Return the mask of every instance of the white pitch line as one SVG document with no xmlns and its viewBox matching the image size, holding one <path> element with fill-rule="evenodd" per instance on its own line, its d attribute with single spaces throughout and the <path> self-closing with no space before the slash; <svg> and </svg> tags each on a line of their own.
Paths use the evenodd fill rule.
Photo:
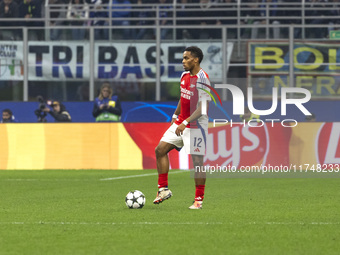
<svg viewBox="0 0 340 255">
<path fill-rule="evenodd" d="M 132 175 L 122 176 L 109 178 L 99 179 L 102 181 L 107 181 L 123 179 L 134 178 L 150 176 L 158 175 L 158 173 L 156 172 L 154 173 L 144 174 L 136 175 Z M 180 173 L 189 172 L 184 170 L 180 170 L 178 171 L 170 171 L 169 174 L 176 174 Z"/>
<path fill-rule="evenodd" d="M 340 223 L 340 222 L 307 222 L 309 223 L 301 222 L 266 222 L 266 225 L 339 225 Z"/>
<path fill-rule="evenodd" d="M 78 182 L 87 181 L 94 181 L 90 179 L 75 179 L 69 178 L 71 179 L 0 179 L 0 183 L 2 181 L 25 181 L 29 182 L 40 181 L 80 181 Z M 123 179 L 134 178 L 150 176 L 158 175 L 158 173 L 156 172 L 154 173 L 145 174 L 135 175 L 120 176 L 118 177 L 108 178 L 100 179 L 100 181 L 106 181 Z M 180 170 L 176 171 L 170 171 L 169 174 L 174 174 L 188 172 L 188 170 Z"/>
<path fill-rule="evenodd" d="M 31 182 L 38 181 L 58 181 L 63 182 L 67 181 L 74 182 L 93 181 L 92 179 L 75 179 L 72 178 L 68 179 L 0 179 L 0 183 L 2 181 L 18 181 L 16 182 L 23 181 Z"/>
</svg>

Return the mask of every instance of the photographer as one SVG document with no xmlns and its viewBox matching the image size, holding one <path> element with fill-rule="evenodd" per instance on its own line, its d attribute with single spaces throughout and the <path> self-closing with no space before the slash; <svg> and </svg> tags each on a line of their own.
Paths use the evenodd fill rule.
<svg viewBox="0 0 340 255">
<path fill-rule="evenodd" d="M 109 83 L 106 82 L 102 84 L 99 95 L 95 100 L 92 115 L 93 113 L 93 117 L 95 117 L 97 122 L 113 122 L 120 121 L 120 119 L 122 111 L 120 101 L 117 95 L 113 95 L 113 91 Z"/>
<path fill-rule="evenodd" d="M 52 105 L 50 106 L 54 109 L 52 110 L 47 106 L 46 105 L 44 109 L 42 109 L 42 112 L 47 113 L 49 113 L 55 120 L 55 122 L 71 122 L 71 118 L 70 114 L 66 111 L 66 109 L 64 105 L 57 101 L 53 101 Z"/>
<path fill-rule="evenodd" d="M 4 109 L 2 112 L 2 120 L 1 118 L 0 123 L 15 123 L 18 121 L 16 121 L 14 116 L 11 110 L 9 109 Z"/>
</svg>

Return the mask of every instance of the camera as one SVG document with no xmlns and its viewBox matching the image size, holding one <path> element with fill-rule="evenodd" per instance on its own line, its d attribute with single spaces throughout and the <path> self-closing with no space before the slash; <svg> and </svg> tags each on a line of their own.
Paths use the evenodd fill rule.
<svg viewBox="0 0 340 255">
<path fill-rule="evenodd" d="M 43 97 L 41 96 L 37 96 L 37 99 L 39 103 L 39 107 L 37 107 L 41 110 L 43 110 L 46 106 L 46 104 Z"/>
<path fill-rule="evenodd" d="M 47 105 L 51 105 L 51 101 L 45 101 L 43 97 L 41 96 L 37 96 L 37 100 L 39 103 L 38 109 L 34 112 L 38 119 L 37 118 L 37 122 L 47 122 L 46 118 L 47 114 L 47 113 L 43 111 L 47 106 Z"/>
</svg>

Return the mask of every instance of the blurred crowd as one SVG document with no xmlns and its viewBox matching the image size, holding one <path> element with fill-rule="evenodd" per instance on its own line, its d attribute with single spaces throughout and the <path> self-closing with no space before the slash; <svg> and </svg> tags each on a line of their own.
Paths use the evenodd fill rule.
<svg viewBox="0 0 340 255">
<path fill-rule="evenodd" d="M 300 24 L 316 25 L 315 29 L 307 29 L 306 36 L 317 38 L 327 37 L 330 30 L 335 29 L 331 26 L 339 24 L 340 6 L 340 0 L 305 0 L 303 4 L 302 0 L 241 0 L 240 13 L 237 8 L 237 0 L 0 0 L 0 27 L 22 26 L 33 27 L 43 27 L 48 26 L 53 28 L 49 36 L 51 40 L 59 40 L 64 32 L 57 27 L 68 25 L 78 27 L 72 30 L 71 37 L 76 40 L 82 40 L 89 36 L 82 27 L 96 26 L 95 35 L 95 40 L 108 40 L 111 30 L 104 27 L 110 25 L 114 28 L 121 26 L 146 25 L 153 25 L 158 21 L 162 26 L 161 39 L 173 39 L 174 34 L 170 33 L 171 29 L 166 29 L 166 25 L 191 25 L 202 26 L 219 24 L 228 25 L 244 24 L 255 25 L 275 24 L 270 32 L 270 37 L 276 39 L 281 38 L 287 31 L 280 29 L 280 25 Z M 175 35 L 177 39 L 217 39 L 222 37 L 219 29 L 177 29 Z M 155 29 L 139 27 L 135 29 L 129 28 L 123 28 L 119 33 L 123 39 L 154 39 L 156 33 Z M 241 34 L 237 34 L 236 30 L 230 29 L 231 37 L 258 38 L 261 34 L 261 29 L 257 26 L 242 29 Z M 296 38 L 301 37 L 301 28 L 296 28 L 294 34 Z M 31 33 L 37 40 L 47 39 L 37 33 Z M 48 1 L 48 14 L 45 8 L 45 1 Z M 328 25 L 325 28 L 318 25 Z"/>
</svg>

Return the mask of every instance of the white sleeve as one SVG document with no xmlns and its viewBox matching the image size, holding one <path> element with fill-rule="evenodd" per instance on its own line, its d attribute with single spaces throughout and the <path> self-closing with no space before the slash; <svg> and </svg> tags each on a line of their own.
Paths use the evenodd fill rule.
<svg viewBox="0 0 340 255">
<path fill-rule="evenodd" d="M 199 97 L 198 101 L 203 101 L 203 100 L 207 101 L 211 101 L 211 97 L 210 96 L 207 92 L 211 93 L 210 92 L 210 88 L 207 86 L 211 86 L 210 81 L 208 78 L 204 77 L 205 78 L 199 78 L 197 81 L 196 87 L 197 87 Z"/>
</svg>

